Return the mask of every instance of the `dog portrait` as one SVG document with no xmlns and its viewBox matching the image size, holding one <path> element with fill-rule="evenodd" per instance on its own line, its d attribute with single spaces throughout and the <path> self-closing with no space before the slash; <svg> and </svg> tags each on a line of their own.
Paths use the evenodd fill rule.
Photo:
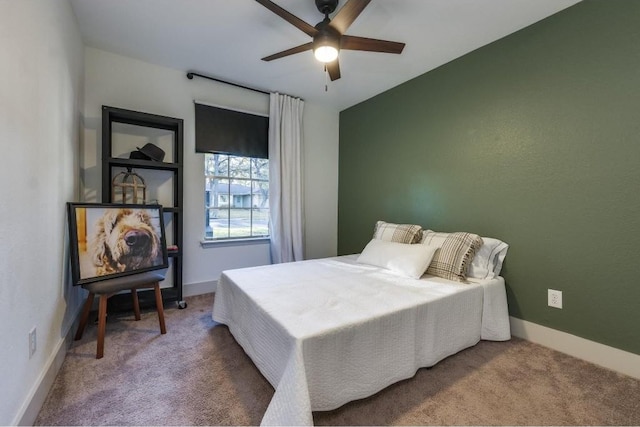
<svg viewBox="0 0 640 427">
<path fill-rule="evenodd" d="M 108 278 L 115 275 L 126 275 L 158 268 L 164 268 L 168 266 L 161 209 L 158 205 L 107 205 L 98 204 L 91 206 L 86 204 L 81 206 L 73 206 L 70 210 L 72 238 L 72 255 L 76 255 L 75 267 L 72 256 L 72 269 L 78 284 Z"/>
<path fill-rule="evenodd" d="M 113 274 L 119 272 L 138 270 L 156 265 L 161 262 L 160 240 L 156 231 L 151 223 L 151 218 L 145 210 L 120 208 L 122 209 L 109 209 L 99 218 L 94 229 L 95 233 L 91 241 L 91 252 L 97 275 Z"/>
</svg>

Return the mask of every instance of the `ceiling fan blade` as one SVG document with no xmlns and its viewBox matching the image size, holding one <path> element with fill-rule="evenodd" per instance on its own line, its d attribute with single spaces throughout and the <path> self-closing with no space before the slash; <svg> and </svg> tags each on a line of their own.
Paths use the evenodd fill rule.
<svg viewBox="0 0 640 427">
<path fill-rule="evenodd" d="M 335 61 L 326 64 L 327 70 L 331 81 L 337 80 L 341 77 L 340 72 L 339 62 L 337 58 Z"/>
<path fill-rule="evenodd" d="M 311 50 L 313 43 L 309 42 L 302 45 L 297 46 L 271 55 L 266 57 L 262 58 L 263 61 L 270 61 L 288 56 L 309 50 Z"/>
<path fill-rule="evenodd" d="M 389 53 L 400 54 L 406 45 L 404 43 L 381 40 L 362 37 L 343 35 L 341 38 L 341 49 L 348 50 L 354 50 Z"/>
<path fill-rule="evenodd" d="M 313 26 L 309 24 L 282 8 L 276 4 L 269 0 L 255 0 L 259 3 L 282 18 L 296 27 L 311 37 L 315 36 L 318 30 Z"/>
<path fill-rule="evenodd" d="M 349 0 L 338 12 L 332 20 L 329 24 L 343 35 L 349 27 L 355 20 L 369 3 L 372 0 Z"/>
</svg>

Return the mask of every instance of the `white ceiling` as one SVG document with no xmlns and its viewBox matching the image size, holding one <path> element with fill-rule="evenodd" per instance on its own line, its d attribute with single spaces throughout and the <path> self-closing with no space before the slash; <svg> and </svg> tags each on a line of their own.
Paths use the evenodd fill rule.
<svg viewBox="0 0 640 427">
<path fill-rule="evenodd" d="M 156 64 L 184 71 L 192 71 L 268 91 L 277 91 L 301 97 L 308 101 L 342 110 L 542 19 L 574 4 L 580 0 L 373 0 L 345 34 L 404 42 L 406 46 L 401 55 L 365 52 L 345 51 L 340 53 L 341 79 L 329 83 L 325 93 L 326 78 L 321 64 L 314 59 L 311 50 L 270 62 L 263 62 L 259 58 L 311 41 L 308 36 L 253 0 L 71 0 L 85 43 L 90 46 Z M 312 25 L 323 19 L 312 0 L 273 0 L 280 6 Z"/>
</svg>

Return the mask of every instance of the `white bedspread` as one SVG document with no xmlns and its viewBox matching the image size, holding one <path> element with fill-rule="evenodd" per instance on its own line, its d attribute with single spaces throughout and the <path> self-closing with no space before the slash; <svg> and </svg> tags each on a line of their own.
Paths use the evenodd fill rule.
<svg viewBox="0 0 640 427">
<path fill-rule="evenodd" d="M 462 284 L 430 276 L 417 280 L 400 277 L 380 268 L 356 263 L 354 256 L 332 258 L 225 271 L 218 282 L 213 309 L 213 320 L 227 325 L 238 342 L 276 390 L 262 421 L 262 425 L 313 425 L 312 410 L 332 410 L 350 401 L 369 396 L 398 381 L 412 377 L 419 368 L 431 366 L 462 349 L 475 345 L 480 339 L 508 340 L 510 336 L 505 287 L 502 277 L 478 283 Z"/>
</svg>

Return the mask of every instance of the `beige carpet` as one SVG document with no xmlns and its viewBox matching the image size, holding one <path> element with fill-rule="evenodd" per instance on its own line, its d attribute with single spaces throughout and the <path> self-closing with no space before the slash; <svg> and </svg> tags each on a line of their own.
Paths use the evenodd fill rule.
<svg viewBox="0 0 640 427">
<path fill-rule="evenodd" d="M 110 314 L 107 328 L 104 359 L 95 360 L 96 326 L 90 323 L 82 340 L 73 345 L 36 421 L 36 425 L 258 425 L 274 391 L 235 341 L 225 326 L 215 325 L 211 318 L 213 294 L 187 298 L 189 306 L 186 310 L 166 309 L 167 335 L 160 335 L 155 311 L 143 312 L 142 321 L 134 322 L 132 314 Z M 636 380 L 519 339 L 507 342 L 482 342 L 441 362 L 431 369 L 422 369 L 412 378 L 393 385 L 369 398 L 350 403 L 334 411 L 313 413 L 316 425 L 640 425 L 640 380 Z"/>
</svg>

